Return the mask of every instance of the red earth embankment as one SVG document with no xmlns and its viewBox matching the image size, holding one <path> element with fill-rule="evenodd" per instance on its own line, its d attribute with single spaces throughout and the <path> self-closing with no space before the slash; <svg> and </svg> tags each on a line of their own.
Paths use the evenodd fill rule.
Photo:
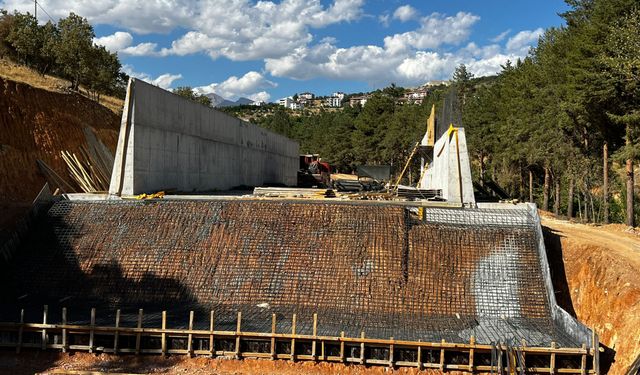
<svg viewBox="0 0 640 375">
<path fill-rule="evenodd" d="M 14 208 L 17 202 L 29 202 L 34 198 L 45 183 L 45 177 L 40 173 L 35 159 L 42 159 L 61 176 L 71 183 L 65 164 L 61 157 L 61 150 L 77 152 L 80 146 L 87 143 L 82 130 L 86 127 L 92 129 L 98 138 L 113 152 L 116 146 L 119 127 L 119 116 L 107 108 L 89 99 L 74 93 L 62 93 L 34 87 L 28 84 L 0 77 L 0 205 Z"/>
<path fill-rule="evenodd" d="M 614 360 L 609 370 L 609 374 L 616 375 L 626 374 L 631 364 L 640 354 L 640 237 L 637 231 L 628 231 L 625 226 L 617 224 L 597 227 L 589 225 L 571 223 L 546 216 L 543 220 L 547 247 L 551 262 L 557 259 L 556 264 L 551 267 L 554 274 L 555 287 L 559 304 L 569 311 L 574 310 L 578 320 L 595 329 L 601 342 L 614 352 Z M 606 365 L 607 350 L 603 356 L 603 374 L 606 369 Z M 560 256 L 564 264 L 564 270 L 558 267 Z M 560 279 L 567 279 L 565 283 Z"/>
</svg>

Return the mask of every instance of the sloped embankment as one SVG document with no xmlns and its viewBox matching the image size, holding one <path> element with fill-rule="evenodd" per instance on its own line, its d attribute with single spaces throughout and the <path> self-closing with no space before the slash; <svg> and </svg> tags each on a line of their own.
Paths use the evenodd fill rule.
<svg viewBox="0 0 640 375">
<path fill-rule="evenodd" d="M 554 273 L 554 280 L 558 301 L 568 311 L 573 311 L 580 321 L 596 330 L 602 343 L 616 353 L 608 373 L 613 375 L 626 374 L 633 361 L 640 355 L 640 271 L 640 238 L 637 234 L 626 232 L 623 225 L 612 225 L 596 227 L 547 218 L 543 222 L 547 248 Z M 609 351 L 603 353 L 603 374 L 607 369 L 606 364 Z M 556 265 L 564 263 L 564 270 Z"/>
<path fill-rule="evenodd" d="M 62 150 L 77 152 L 80 146 L 87 143 L 82 129 L 89 126 L 97 136 L 111 151 L 115 151 L 119 127 L 119 116 L 103 106 L 83 96 L 71 93 L 62 93 L 36 88 L 27 84 L 0 78 L 0 204 L 31 201 L 45 182 L 45 178 L 39 171 L 35 159 L 42 159 L 61 176 L 69 181 L 64 162 L 60 154 Z"/>
</svg>

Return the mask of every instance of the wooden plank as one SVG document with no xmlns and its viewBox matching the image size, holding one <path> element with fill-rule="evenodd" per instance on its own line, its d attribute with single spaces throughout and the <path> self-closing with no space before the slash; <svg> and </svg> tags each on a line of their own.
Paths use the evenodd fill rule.
<svg viewBox="0 0 640 375">
<path fill-rule="evenodd" d="M 596 334 L 595 330 L 592 330 L 592 338 L 593 344 L 592 342 L 593 352 L 593 370 L 596 374 L 600 374 L 599 348 L 600 350 L 600 348 L 598 335 Z"/>
<path fill-rule="evenodd" d="M 68 344 L 67 331 L 68 330 L 63 328 L 62 331 L 62 353 L 66 353 L 68 349 L 67 346 Z M 67 324 L 67 311 L 66 307 L 62 307 L 62 324 L 65 325 Z"/>
<path fill-rule="evenodd" d="M 137 324 L 137 328 L 140 330 L 136 335 L 135 353 L 136 355 L 140 353 L 141 337 L 141 333 L 143 317 L 143 309 L 139 309 L 138 316 Z"/>
<path fill-rule="evenodd" d="M 418 346 L 417 351 L 417 366 L 419 371 L 421 371 L 423 370 L 422 353 L 422 347 Z M 419 341 L 421 341 L 420 339 Z"/>
<path fill-rule="evenodd" d="M 393 337 L 389 338 L 392 342 L 393 343 L 389 344 L 389 359 L 388 366 L 391 368 L 395 367 L 394 366 L 394 350 Z"/>
<path fill-rule="evenodd" d="M 46 328 L 42 328 L 41 348 L 42 350 L 46 350 L 47 340 L 47 332 Z M 44 305 L 43 310 L 43 324 L 47 325 L 48 305 Z"/>
<path fill-rule="evenodd" d="M 441 341 L 443 345 L 440 352 L 440 358 L 439 367 L 441 372 L 444 372 L 445 368 L 444 364 L 445 360 L 445 349 L 444 347 L 445 341 L 443 338 L 442 341 Z"/>
<path fill-rule="evenodd" d="M 275 312 L 272 316 L 271 337 L 270 348 L 272 359 L 276 359 L 276 341 L 275 337 L 276 331 L 276 316 Z"/>
<path fill-rule="evenodd" d="M 365 364 L 365 342 L 364 344 L 365 333 L 363 330 L 361 333 L 361 337 L 363 340 L 360 345 L 360 364 L 363 365 Z"/>
<path fill-rule="evenodd" d="M 117 308 L 116 313 L 115 323 L 114 338 L 114 344 L 113 351 L 116 355 L 118 353 L 118 349 L 119 331 L 121 310 Z"/>
<path fill-rule="evenodd" d="M 550 355 L 550 364 L 549 373 L 552 375 L 555 373 L 556 361 L 556 353 L 552 352 Z M 551 348 L 556 348 L 556 343 L 557 342 L 553 341 L 551 343 Z"/>
<path fill-rule="evenodd" d="M 212 309 L 210 312 L 210 325 L 209 346 L 209 354 L 212 359 L 215 355 L 215 348 L 214 333 L 215 319 L 214 312 Z"/>
<path fill-rule="evenodd" d="M 291 347 L 290 349 L 291 361 L 295 362 L 295 346 L 296 340 L 295 342 L 296 328 L 296 323 L 297 317 L 295 313 L 294 312 L 292 319 L 292 330 Z"/>
<path fill-rule="evenodd" d="M 317 324 L 318 320 L 317 313 L 313 313 L 313 336 L 314 338 L 312 342 L 312 360 L 316 361 L 317 359 Z"/>
<path fill-rule="evenodd" d="M 193 335 L 194 334 L 190 333 L 188 335 L 187 341 L 188 339 L 187 348 L 187 353 L 189 357 L 193 357 Z M 191 332 L 193 329 L 194 315 L 194 311 L 190 311 L 189 316 L 189 332 Z"/>
<path fill-rule="evenodd" d="M 89 353 L 92 353 L 94 349 L 94 335 L 95 329 L 94 331 L 96 315 L 96 310 L 95 308 L 91 308 L 90 322 L 89 341 Z"/>
<path fill-rule="evenodd" d="M 474 350 L 473 346 L 475 345 L 475 337 L 472 335 L 470 338 L 470 344 L 471 348 L 469 351 L 469 366 L 468 371 L 473 373 L 474 371 Z"/>
<path fill-rule="evenodd" d="M 587 370 L 586 365 L 587 367 L 587 357 L 586 353 L 581 356 L 581 367 L 580 367 L 582 375 L 586 375 Z M 581 348 L 586 349 L 586 344 L 583 344 Z"/>
<path fill-rule="evenodd" d="M 20 353 L 23 342 L 24 319 L 24 309 L 21 309 L 20 314 L 20 323 L 18 331 L 18 341 L 16 347 L 16 353 L 18 354 Z"/>
<path fill-rule="evenodd" d="M 162 319 L 161 324 L 162 328 L 161 339 L 161 353 L 164 357 L 166 354 L 167 347 L 166 338 L 166 331 L 165 333 L 166 327 L 166 311 L 162 311 Z"/>
<path fill-rule="evenodd" d="M 240 353 L 241 349 L 240 344 L 241 344 L 240 340 L 241 328 L 242 314 L 239 310 L 237 316 L 236 336 L 235 345 L 235 358 L 238 359 L 240 358 Z"/>
</svg>

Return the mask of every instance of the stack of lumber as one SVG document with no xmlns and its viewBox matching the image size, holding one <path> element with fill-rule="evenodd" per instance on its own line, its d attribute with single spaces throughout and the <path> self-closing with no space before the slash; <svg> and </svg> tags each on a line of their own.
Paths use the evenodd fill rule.
<svg viewBox="0 0 640 375">
<path fill-rule="evenodd" d="M 332 198 L 336 196 L 332 189 L 297 188 L 268 187 L 256 187 L 254 190 L 253 195 L 257 196 L 270 197 L 293 198 Z"/>
<path fill-rule="evenodd" d="M 88 193 L 102 191 L 108 191 L 114 162 L 114 158 L 108 148 L 96 138 L 94 133 L 89 128 L 85 128 L 84 132 L 87 142 L 87 146 L 80 146 L 78 153 L 63 150 L 61 153 L 63 159 L 67 165 L 69 174 L 78 185 L 82 191 Z"/>
<path fill-rule="evenodd" d="M 397 190 L 397 196 L 414 199 L 427 199 L 432 200 L 439 199 L 442 195 L 442 189 L 421 189 L 410 187 L 399 187 Z"/>
</svg>

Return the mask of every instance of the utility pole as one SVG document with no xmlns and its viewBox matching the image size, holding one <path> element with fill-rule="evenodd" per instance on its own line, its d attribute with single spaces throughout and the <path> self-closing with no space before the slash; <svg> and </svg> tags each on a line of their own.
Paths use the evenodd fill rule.
<svg viewBox="0 0 640 375">
<path fill-rule="evenodd" d="M 36 20 L 36 24 L 37 22 L 37 0 L 34 0 L 34 16 Z"/>
</svg>

